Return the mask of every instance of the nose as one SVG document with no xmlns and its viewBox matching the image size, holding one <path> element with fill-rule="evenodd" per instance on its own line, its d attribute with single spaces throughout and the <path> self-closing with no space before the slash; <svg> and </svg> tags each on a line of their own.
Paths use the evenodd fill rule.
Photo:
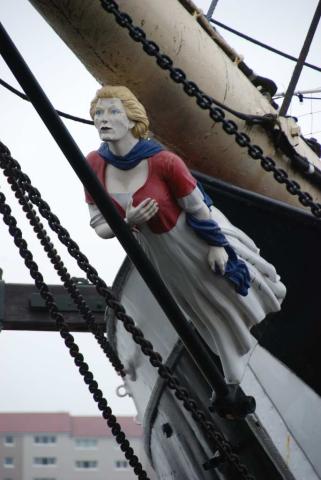
<svg viewBox="0 0 321 480">
<path fill-rule="evenodd" d="M 106 111 L 104 111 L 102 115 L 102 121 L 103 123 L 107 123 L 109 120 L 110 116 L 108 112 Z"/>
</svg>

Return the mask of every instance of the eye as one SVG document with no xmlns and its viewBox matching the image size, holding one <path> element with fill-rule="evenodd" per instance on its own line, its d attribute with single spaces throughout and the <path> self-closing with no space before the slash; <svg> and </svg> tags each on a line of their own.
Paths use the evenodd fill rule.
<svg viewBox="0 0 321 480">
<path fill-rule="evenodd" d="M 112 113 L 110 114 L 116 114 L 121 113 L 119 109 L 115 108 L 112 108 L 110 112 Z"/>
<path fill-rule="evenodd" d="M 95 115 L 99 116 L 100 115 L 104 112 L 100 109 L 98 109 L 95 111 Z"/>
</svg>

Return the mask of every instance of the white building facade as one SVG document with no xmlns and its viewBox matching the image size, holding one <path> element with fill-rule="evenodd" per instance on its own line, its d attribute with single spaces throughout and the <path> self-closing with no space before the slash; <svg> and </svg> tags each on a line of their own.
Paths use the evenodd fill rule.
<svg viewBox="0 0 321 480">
<path fill-rule="evenodd" d="M 2 413 L 0 417 L 0 480 L 107 480 L 126 480 L 137 478 L 102 417 L 73 417 L 66 413 Z M 143 463 L 145 458 L 143 451 L 143 435 L 141 427 L 136 424 L 133 417 L 119 417 L 118 420 L 130 443 L 135 452 Z"/>
</svg>

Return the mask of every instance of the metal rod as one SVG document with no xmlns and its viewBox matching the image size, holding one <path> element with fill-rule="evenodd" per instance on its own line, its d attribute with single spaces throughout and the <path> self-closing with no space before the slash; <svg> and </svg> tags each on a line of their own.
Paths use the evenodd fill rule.
<svg viewBox="0 0 321 480">
<path fill-rule="evenodd" d="M 268 45 L 238 31 L 218 21 L 213 19 L 209 19 L 211 23 L 212 23 L 248 41 L 252 43 L 268 50 L 292 61 L 298 62 L 298 58 L 295 57 L 284 52 L 274 48 Z M 311 64 L 307 62 L 304 62 L 304 66 L 315 70 L 321 72 L 321 68 L 315 65 Z"/>
<path fill-rule="evenodd" d="M 208 20 L 212 18 L 213 14 L 214 11 L 217 5 L 218 1 L 219 0 L 212 0 L 207 13 L 206 16 L 206 17 Z"/>
<path fill-rule="evenodd" d="M 0 22 L 0 51 L 5 61 L 18 81 L 77 175 L 101 212 L 103 216 L 113 230 L 116 236 L 136 267 L 184 344 L 196 365 L 206 380 L 220 398 L 227 396 L 229 392 L 228 387 L 223 377 L 217 368 L 211 356 L 204 347 L 202 341 L 188 322 L 168 289 L 141 248 L 125 222 L 121 218 L 108 195 L 92 170 L 89 166 L 79 148 L 61 120 L 4 28 Z"/>
<path fill-rule="evenodd" d="M 321 87 L 318 87 L 318 88 L 307 90 L 298 90 L 293 93 L 293 95 L 297 95 L 300 94 L 302 95 L 316 93 L 321 93 Z M 287 92 L 282 92 L 278 93 L 278 91 L 273 97 L 273 98 L 280 97 L 284 97 L 286 93 Z"/>
<path fill-rule="evenodd" d="M 320 19 L 321 13 L 321 0 L 319 2 L 314 15 L 309 29 L 299 56 L 298 61 L 295 67 L 288 87 L 281 107 L 279 113 L 282 116 L 286 115 L 288 109 L 291 102 L 292 98 L 294 92 L 301 73 L 302 69 L 310 48 L 314 35 Z"/>
</svg>

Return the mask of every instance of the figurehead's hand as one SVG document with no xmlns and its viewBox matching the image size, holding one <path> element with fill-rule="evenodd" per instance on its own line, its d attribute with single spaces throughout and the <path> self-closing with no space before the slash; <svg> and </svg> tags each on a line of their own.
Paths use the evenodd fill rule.
<svg viewBox="0 0 321 480">
<path fill-rule="evenodd" d="M 210 267 L 214 272 L 219 273 L 224 276 L 226 266 L 228 259 L 228 255 L 225 250 L 224 247 L 215 246 L 211 246 L 209 249 L 208 258 L 208 262 Z"/>
<path fill-rule="evenodd" d="M 147 222 L 149 220 L 156 214 L 159 208 L 157 203 L 154 199 L 148 198 L 141 202 L 138 206 L 134 207 L 133 204 L 133 200 L 131 199 L 127 207 L 126 212 L 126 216 L 125 220 L 131 228 L 132 227 L 137 226 Z"/>
</svg>

